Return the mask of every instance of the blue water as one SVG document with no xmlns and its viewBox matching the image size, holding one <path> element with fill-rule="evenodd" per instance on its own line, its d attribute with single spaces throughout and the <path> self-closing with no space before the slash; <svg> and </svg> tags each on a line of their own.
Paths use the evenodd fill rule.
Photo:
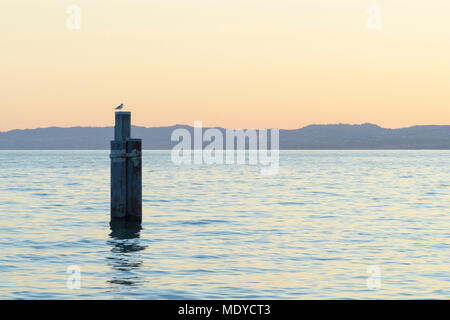
<svg viewBox="0 0 450 320">
<path fill-rule="evenodd" d="M 297 299 L 450 298 L 450 151 L 281 151 L 279 173 L 272 176 L 261 175 L 258 166 L 242 165 L 173 165 L 169 151 L 143 151 L 143 228 L 109 230 L 109 151 L 0 151 L 0 299 L 108 299 L 119 298 L 142 299 L 264 299 Z M 67 288 L 67 266 L 80 267 L 80 289 Z M 379 285 L 375 288 L 367 285 L 369 265 L 380 269 Z"/>
</svg>

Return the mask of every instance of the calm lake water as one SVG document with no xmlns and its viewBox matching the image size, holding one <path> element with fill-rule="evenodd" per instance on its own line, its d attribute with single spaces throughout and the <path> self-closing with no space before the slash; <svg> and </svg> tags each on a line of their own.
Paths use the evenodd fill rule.
<svg viewBox="0 0 450 320">
<path fill-rule="evenodd" d="M 109 151 L 0 151 L 0 298 L 13 299 L 185 299 L 277 299 L 295 299 L 450 298 L 450 151 L 280 151 L 280 172 L 272 176 L 261 175 L 258 166 L 242 165 L 174 165 L 170 159 L 170 151 L 143 151 L 143 229 L 109 230 Z M 68 267 L 74 265 L 81 269 L 81 289 L 67 289 Z M 380 271 L 379 288 L 367 285 L 368 269 Z"/>
</svg>

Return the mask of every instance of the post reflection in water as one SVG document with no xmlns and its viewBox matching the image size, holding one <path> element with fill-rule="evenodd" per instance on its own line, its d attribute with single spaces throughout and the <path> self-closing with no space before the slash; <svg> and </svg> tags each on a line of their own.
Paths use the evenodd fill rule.
<svg viewBox="0 0 450 320">
<path fill-rule="evenodd" d="M 110 253 L 107 257 L 107 265 L 111 266 L 112 271 L 112 275 L 108 282 L 113 288 L 122 289 L 125 287 L 137 287 L 142 285 L 145 281 L 138 272 L 143 263 L 143 259 L 141 256 L 140 252 L 146 249 L 147 246 L 140 244 L 140 232 L 142 228 L 139 223 L 124 221 L 122 222 L 111 222 L 111 233 L 109 234 L 110 238 L 107 242 L 111 247 Z"/>
</svg>

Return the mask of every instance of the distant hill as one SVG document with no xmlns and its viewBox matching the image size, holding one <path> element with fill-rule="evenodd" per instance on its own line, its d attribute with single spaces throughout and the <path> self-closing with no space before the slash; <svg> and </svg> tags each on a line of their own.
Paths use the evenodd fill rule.
<svg viewBox="0 0 450 320">
<path fill-rule="evenodd" d="M 440 126 L 436 125 L 424 126 L 416 126 L 398 129 L 387 129 L 371 124 L 354 125 L 342 124 L 334 124 L 332 125 L 310 125 L 296 130 L 280 130 L 280 149 L 288 150 L 317 149 L 332 149 L 336 150 L 343 149 L 450 149 L 450 126 Z M 109 142 L 113 137 L 113 127 L 72 127 L 68 128 L 50 127 L 46 128 L 19 130 L 14 130 L 6 132 L 0 132 L 0 149 L 31 150 L 58 150 L 69 149 L 73 150 L 96 149 L 109 149 Z M 170 138 L 173 131 L 178 128 L 184 128 L 193 133 L 193 128 L 185 125 L 175 125 L 177 126 L 147 128 L 134 126 L 131 133 L 134 138 L 143 138 L 143 149 L 170 149 L 178 142 L 171 142 Z M 217 128 L 223 132 L 224 128 Z"/>
</svg>

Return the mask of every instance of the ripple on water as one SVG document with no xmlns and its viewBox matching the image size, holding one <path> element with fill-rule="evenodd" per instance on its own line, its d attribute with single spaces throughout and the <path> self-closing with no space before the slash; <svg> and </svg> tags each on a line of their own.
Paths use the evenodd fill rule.
<svg viewBox="0 0 450 320">
<path fill-rule="evenodd" d="M 273 176 L 261 176 L 254 166 L 174 166 L 170 160 L 170 151 L 145 151 L 143 161 L 143 228 L 109 229 L 109 151 L 44 151 L 28 152 L 0 151 L 1 170 L 0 199 L 0 253 L 0 298 L 13 299 L 206 299 L 254 299 L 275 298 L 298 299 L 334 298 L 342 299 L 407 298 L 450 298 L 448 263 L 450 259 L 450 188 L 450 171 L 441 169 L 450 166 L 450 151 L 294 151 L 280 152 L 280 173 Z M 74 291 L 66 288 L 68 266 L 79 266 L 82 276 L 81 289 Z M 369 290 L 366 285 L 369 265 L 381 268 L 381 290 Z"/>
</svg>

